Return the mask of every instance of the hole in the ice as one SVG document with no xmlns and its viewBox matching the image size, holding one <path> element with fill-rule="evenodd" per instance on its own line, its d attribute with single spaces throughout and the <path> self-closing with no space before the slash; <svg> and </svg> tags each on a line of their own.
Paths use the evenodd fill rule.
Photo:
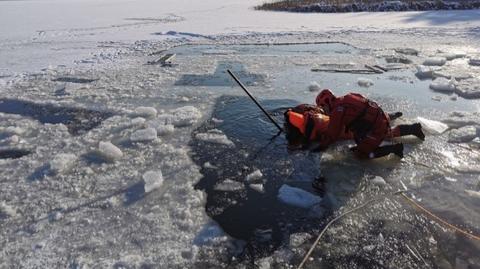
<svg viewBox="0 0 480 269">
<path fill-rule="evenodd" d="M 32 152 L 31 151 L 22 149 L 4 149 L 0 150 L 0 159 L 15 159 L 20 158 L 24 156 L 28 155 Z"/>
<path fill-rule="evenodd" d="M 32 118 L 42 123 L 59 124 L 65 124 L 70 134 L 77 135 L 84 133 L 96 127 L 101 124 L 101 122 L 114 115 L 110 112 L 92 110 L 81 108 L 56 106 L 51 104 L 40 104 L 28 101 L 12 99 L 0 99 L 0 112 L 11 114 L 15 114 Z"/>
<path fill-rule="evenodd" d="M 59 78 L 52 79 L 52 81 L 61 82 L 66 82 L 73 83 L 84 84 L 93 82 L 99 80 L 97 79 L 89 79 L 85 78 L 69 77 L 57 77 Z"/>
<path fill-rule="evenodd" d="M 326 195 L 318 204 L 302 207 L 294 206 L 281 201 L 278 197 L 279 189 L 285 184 L 319 196 L 311 186 L 311 181 L 319 175 L 319 163 L 314 158 L 319 154 L 288 152 L 284 135 L 274 137 L 277 132 L 276 128 L 263 118 L 257 107 L 246 97 L 223 96 L 217 100 L 212 117 L 223 121 L 208 121 L 194 132 L 191 144 L 193 161 L 202 168 L 203 178 L 196 184 L 195 188 L 204 190 L 207 194 L 206 212 L 229 235 L 247 242 L 243 254 L 245 258 L 257 258 L 273 252 L 286 241 L 291 233 L 318 231 L 325 217 L 330 214 L 332 205 L 339 206 L 345 201 L 333 195 Z M 348 174 L 343 178 L 338 176 L 338 182 L 333 184 L 342 184 L 342 186 L 331 186 L 335 191 L 338 189 L 347 196 L 356 189 L 363 170 L 356 168 L 356 175 Z M 290 100 L 261 100 L 262 104 L 281 122 L 283 115 L 278 108 L 295 106 L 297 102 Z M 222 133 L 235 144 L 235 148 L 219 143 L 213 143 L 196 138 L 198 133 Z M 259 192 L 246 183 L 246 177 L 257 169 L 261 171 L 262 177 L 253 182 L 263 184 L 264 192 Z M 337 166 L 331 170 L 342 169 Z"/>
<path fill-rule="evenodd" d="M 196 74 L 187 74 L 182 76 L 175 84 L 184 86 L 188 85 L 195 86 L 232 86 L 234 82 L 232 81 L 231 77 L 227 74 L 226 70 L 229 69 L 235 72 L 241 81 L 247 86 L 252 85 L 263 83 L 265 80 L 265 75 L 259 74 L 250 73 L 245 69 L 244 65 L 238 62 L 220 62 L 217 66 L 213 74 L 198 75 Z"/>
</svg>

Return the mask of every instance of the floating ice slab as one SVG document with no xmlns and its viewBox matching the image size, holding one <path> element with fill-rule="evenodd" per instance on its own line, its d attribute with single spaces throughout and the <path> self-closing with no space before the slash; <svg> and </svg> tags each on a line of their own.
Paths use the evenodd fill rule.
<svg viewBox="0 0 480 269">
<path fill-rule="evenodd" d="M 430 134 L 438 135 L 441 134 L 446 131 L 449 127 L 449 126 L 441 122 L 427 119 L 422 117 L 417 117 L 417 121 L 421 123 L 423 129 Z"/>
<path fill-rule="evenodd" d="M 103 142 L 105 141 L 101 141 L 100 143 L 99 141 L 98 151 L 100 156 L 104 159 L 108 161 L 114 161 L 123 157 L 123 154 L 121 150 L 110 142 L 109 141 Z"/>
<path fill-rule="evenodd" d="M 322 199 L 319 197 L 301 189 L 289 186 L 285 184 L 279 189 L 278 195 L 278 199 L 287 204 L 299 207 L 305 208 L 309 208 L 314 205 L 320 203 Z"/>
<path fill-rule="evenodd" d="M 234 143 L 230 140 L 229 140 L 227 136 L 220 131 L 215 129 L 213 129 L 206 133 L 197 133 L 195 136 L 196 139 L 211 143 L 220 144 L 227 145 L 225 146 L 233 147 Z"/>
<path fill-rule="evenodd" d="M 249 187 L 253 190 L 260 193 L 264 193 L 264 185 L 262 184 L 249 184 Z"/>
<path fill-rule="evenodd" d="M 248 182 L 252 182 L 257 181 L 263 177 L 263 176 L 262 172 L 258 169 L 246 176 L 245 180 Z"/>
<path fill-rule="evenodd" d="M 160 188 L 163 184 L 164 180 L 162 173 L 160 170 L 156 170 L 152 171 L 148 171 L 144 173 L 142 177 L 144 182 L 144 189 L 145 193 L 149 193 L 153 190 Z"/>
<path fill-rule="evenodd" d="M 373 85 L 374 85 L 373 81 L 369 79 L 365 78 L 358 78 L 357 82 L 359 86 L 363 87 L 367 87 L 367 88 Z"/>
<path fill-rule="evenodd" d="M 242 190 L 244 189 L 244 184 L 240 182 L 228 179 L 224 180 L 224 181 L 217 184 L 214 189 L 219 191 L 223 191 L 230 192 Z"/>
<path fill-rule="evenodd" d="M 137 107 L 135 110 L 135 115 L 142 117 L 151 118 L 153 118 L 157 116 L 157 111 L 155 108 L 151 107 Z"/>
<path fill-rule="evenodd" d="M 454 80 L 451 80 L 441 77 L 437 78 L 430 84 L 430 89 L 434 90 L 435 91 L 447 93 L 453 93 L 455 90 L 455 84 Z"/>
<path fill-rule="evenodd" d="M 445 64 L 446 62 L 446 58 L 444 57 L 430 57 L 432 58 L 427 58 L 423 63 L 423 65 L 430 66 L 441 66 Z"/>
<path fill-rule="evenodd" d="M 67 171 L 72 167 L 73 163 L 77 160 L 77 156 L 73 154 L 66 154 L 60 153 L 62 154 L 57 154 L 50 162 L 50 170 L 55 174 L 59 174 Z"/>
<path fill-rule="evenodd" d="M 452 130 L 449 134 L 449 139 L 448 141 L 452 143 L 464 143 L 472 141 L 473 139 L 477 137 L 477 128 L 473 126 L 467 126 L 463 127 L 460 127 L 462 128 Z"/>
<path fill-rule="evenodd" d="M 135 131 L 130 137 L 130 140 L 133 142 L 146 142 L 154 140 L 157 138 L 157 133 L 156 129 L 152 128 L 145 128 L 147 129 L 143 129 Z"/>
</svg>

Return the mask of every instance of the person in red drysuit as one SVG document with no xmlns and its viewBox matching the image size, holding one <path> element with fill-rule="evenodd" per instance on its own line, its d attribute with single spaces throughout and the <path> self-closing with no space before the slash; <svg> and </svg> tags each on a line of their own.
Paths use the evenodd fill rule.
<svg viewBox="0 0 480 269">
<path fill-rule="evenodd" d="M 319 143 L 319 149 L 325 149 L 331 144 L 339 140 L 343 139 L 345 133 L 351 132 L 357 145 L 353 150 L 359 158 L 378 158 L 393 153 L 402 158 L 403 156 L 403 144 L 379 146 L 387 137 L 397 137 L 407 135 L 416 135 L 419 139 L 424 140 L 425 136 L 419 123 L 408 125 L 399 125 L 392 129 L 390 126 L 390 117 L 374 102 L 357 93 L 350 93 L 344 96 L 336 97 L 330 90 L 326 89 L 319 93 L 316 99 L 316 103 L 329 117 L 328 128 L 316 137 Z"/>
</svg>

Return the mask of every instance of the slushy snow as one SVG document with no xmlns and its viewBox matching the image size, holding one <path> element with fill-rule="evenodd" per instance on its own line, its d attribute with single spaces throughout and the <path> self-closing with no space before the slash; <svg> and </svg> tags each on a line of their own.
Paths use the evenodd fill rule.
<svg viewBox="0 0 480 269">
<path fill-rule="evenodd" d="M 309 208 L 314 205 L 320 203 L 322 199 L 318 196 L 312 194 L 304 190 L 297 188 L 285 184 L 279 189 L 278 196 L 277 194 L 278 199 L 287 204 L 299 207 L 305 208 Z"/>
<path fill-rule="evenodd" d="M 144 173 L 142 177 L 144 182 L 144 189 L 145 193 L 149 193 L 153 190 L 160 188 L 163 184 L 164 180 L 162 173 L 160 170 L 155 170 L 151 171 L 148 171 Z"/>
</svg>

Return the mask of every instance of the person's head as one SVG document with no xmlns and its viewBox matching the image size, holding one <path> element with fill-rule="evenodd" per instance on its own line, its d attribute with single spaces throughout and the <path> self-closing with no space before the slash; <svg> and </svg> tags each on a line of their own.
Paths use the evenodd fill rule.
<svg viewBox="0 0 480 269">
<path fill-rule="evenodd" d="M 285 119 L 285 123 L 284 128 L 287 141 L 290 148 L 297 148 L 301 147 L 306 144 L 308 141 L 301 130 L 302 128 L 303 115 L 295 112 L 290 109 L 284 113 Z"/>
<path fill-rule="evenodd" d="M 330 113 L 331 111 L 331 107 L 336 98 L 334 94 L 328 89 L 324 89 L 318 94 L 316 98 L 316 102 L 317 106 L 321 107 L 326 113 Z"/>
</svg>

